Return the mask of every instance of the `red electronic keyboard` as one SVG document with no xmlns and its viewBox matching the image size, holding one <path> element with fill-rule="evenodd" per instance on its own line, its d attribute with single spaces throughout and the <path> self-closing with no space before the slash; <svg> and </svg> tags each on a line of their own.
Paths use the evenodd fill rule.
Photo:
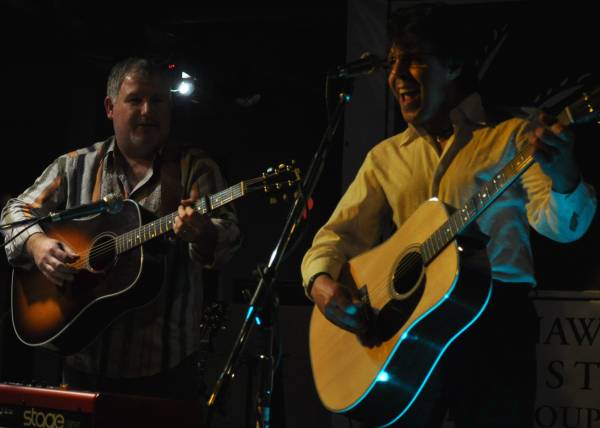
<svg viewBox="0 0 600 428">
<path fill-rule="evenodd" d="M 172 400 L 150 397 L 133 396 L 72 390 L 54 387 L 34 387 L 15 384 L 0 384 L 0 427 L 5 428 L 121 428 L 142 427 L 146 428 L 171 427 L 201 427 L 203 419 L 202 402 L 198 401 Z"/>
</svg>

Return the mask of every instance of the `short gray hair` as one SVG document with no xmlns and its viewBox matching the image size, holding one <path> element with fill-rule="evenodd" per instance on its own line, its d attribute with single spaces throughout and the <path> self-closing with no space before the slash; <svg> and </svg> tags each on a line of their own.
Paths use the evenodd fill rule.
<svg viewBox="0 0 600 428">
<path fill-rule="evenodd" d="M 164 78 L 166 83 L 170 84 L 170 78 L 166 66 L 162 67 L 158 64 L 146 58 L 133 57 L 129 57 L 115 64 L 110 71 L 107 82 L 106 96 L 114 100 L 117 96 L 121 86 L 126 76 L 135 73 L 140 74 L 146 77 L 155 76 L 155 75 Z"/>
</svg>

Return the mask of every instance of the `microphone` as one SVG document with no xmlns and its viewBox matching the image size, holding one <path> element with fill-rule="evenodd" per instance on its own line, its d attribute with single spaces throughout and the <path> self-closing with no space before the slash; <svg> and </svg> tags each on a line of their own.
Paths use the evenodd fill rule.
<svg viewBox="0 0 600 428">
<path fill-rule="evenodd" d="M 50 222 L 57 222 L 77 218 L 88 216 L 94 214 L 105 212 L 112 213 L 117 213 L 123 208 L 123 200 L 120 194 L 108 194 L 98 201 L 91 203 L 82 205 L 61 211 L 61 212 L 49 214 L 44 220 Z"/>
<path fill-rule="evenodd" d="M 387 59 L 383 59 L 376 56 L 369 52 L 364 52 L 359 59 L 338 67 L 333 71 L 328 72 L 327 76 L 331 78 L 352 78 L 371 74 L 380 69 L 386 70 L 390 68 L 391 62 Z"/>
</svg>

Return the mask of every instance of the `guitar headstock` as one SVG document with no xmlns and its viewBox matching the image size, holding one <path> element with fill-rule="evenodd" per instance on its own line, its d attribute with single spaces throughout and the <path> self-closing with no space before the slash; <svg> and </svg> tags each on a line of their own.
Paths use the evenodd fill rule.
<svg viewBox="0 0 600 428">
<path fill-rule="evenodd" d="M 286 200 L 288 197 L 286 191 L 295 187 L 301 180 L 300 169 L 295 166 L 295 161 L 293 161 L 289 164 L 281 164 L 276 167 L 270 167 L 264 172 L 263 172 L 261 177 L 245 182 L 247 191 L 261 190 L 265 193 L 283 192 L 282 193 L 281 199 Z M 271 203 L 276 202 L 275 197 L 270 198 Z M 294 190 L 294 196 L 296 196 L 297 191 Z"/>
<path fill-rule="evenodd" d="M 563 110 L 558 116 L 559 122 L 564 125 L 577 124 L 581 124 L 593 122 L 597 122 L 600 118 L 600 86 L 597 86 L 588 91 L 584 91 L 578 99 Z"/>
</svg>

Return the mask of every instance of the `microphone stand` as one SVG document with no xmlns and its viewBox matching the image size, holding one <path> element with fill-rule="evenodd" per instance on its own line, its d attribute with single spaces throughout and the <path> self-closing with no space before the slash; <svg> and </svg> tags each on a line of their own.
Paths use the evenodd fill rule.
<svg viewBox="0 0 600 428">
<path fill-rule="evenodd" d="M 46 217 L 34 218 L 26 219 L 17 221 L 10 223 L 0 225 L 0 230 L 3 230 L 12 229 L 20 226 L 29 225 L 29 228 L 37 223 L 41 223 L 45 221 L 49 216 L 44 216 Z"/>
<path fill-rule="evenodd" d="M 103 212 L 107 212 L 112 213 L 120 211 L 123 205 L 122 197 L 117 194 L 108 194 L 99 201 L 67 209 L 54 213 L 50 213 L 42 217 L 21 220 L 6 224 L 0 226 L 0 230 L 5 230 L 28 225 L 7 241 L 1 246 L 5 246 L 28 229 L 37 224 L 50 223 L 79 218 Z"/>
<path fill-rule="evenodd" d="M 273 283 L 283 256 L 302 218 L 302 214 L 316 186 L 323 170 L 327 153 L 333 144 L 333 137 L 340 122 L 345 104 L 350 101 L 350 90 L 339 93 L 338 101 L 318 148 L 314 155 L 301 186 L 300 193 L 296 199 L 287 218 L 284 228 L 266 266 L 258 269 L 260 277 L 257 287 L 251 299 L 247 313 L 235 343 L 224 368 L 218 378 L 208 401 L 208 420 L 210 421 L 215 408 L 219 404 L 219 400 L 232 378 L 253 327 L 257 321 L 268 330 L 263 352 L 259 357 L 261 372 L 259 397 L 257 401 L 257 417 L 256 426 L 260 428 L 271 428 L 271 402 L 276 364 L 275 357 L 273 351 L 275 341 L 273 333 L 276 329 L 273 324 L 278 302 L 273 292 Z"/>
</svg>

